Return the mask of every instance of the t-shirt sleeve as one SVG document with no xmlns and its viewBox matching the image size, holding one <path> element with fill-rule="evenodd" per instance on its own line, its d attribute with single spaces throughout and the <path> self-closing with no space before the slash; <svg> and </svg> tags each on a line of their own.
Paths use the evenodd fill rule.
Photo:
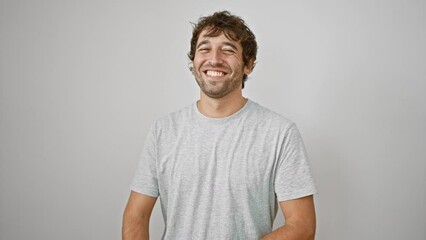
<svg viewBox="0 0 426 240">
<path fill-rule="evenodd" d="M 285 133 L 285 136 L 282 143 L 278 163 L 278 167 L 275 180 L 275 190 L 278 201 L 283 201 L 300 198 L 314 194 L 317 192 L 312 176 L 309 165 L 307 155 L 302 138 L 295 124 L 292 124 Z"/>
<path fill-rule="evenodd" d="M 130 190 L 146 195 L 154 197 L 159 197 L 158 183 L 156 161 L 156 143 L 155 128 L 156 127 L 152 126 L 146 138 L 141 157 L 130 187 Z"/>
</svg>

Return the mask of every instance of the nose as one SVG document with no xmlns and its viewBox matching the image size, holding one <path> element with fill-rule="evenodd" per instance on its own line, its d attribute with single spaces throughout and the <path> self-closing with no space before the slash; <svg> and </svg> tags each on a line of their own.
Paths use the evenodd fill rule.
<svg viewBox="0 0 426 240">
<path fill-rule="evenodd" d="M 211 52 L 211 53 L 209 61 L 212 64 L 219 64 L 223 62 L 223 56 L 221 51 L 219 50 L 221 49 L 216 49 L 212 51 Z"/>
</svg>

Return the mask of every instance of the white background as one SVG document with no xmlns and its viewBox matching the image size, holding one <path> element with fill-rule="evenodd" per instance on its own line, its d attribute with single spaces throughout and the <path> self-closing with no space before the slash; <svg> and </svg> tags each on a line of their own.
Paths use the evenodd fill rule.
<svg viewBox="0 0 426 240">
<path fill-rule="evenodd" d="M 317 240 L 399 239 L 423 239 L 426 235 L 426 106 L 426 2 L 413 0 L 303 1 L 66 1 L 43 0 L 34 1 L 0 0 L 0 239 L 88 239 L 120 239 L 121 217 L 129 192 L 128 186 L 135 170 L 147 130 L 156 118 L 190 104 L 198 98 L 198 88 L 188 68 L 187 55 L 192 28 L 190 24 L 201 16 L 225 9 L 244 18 L 257 37 L 259 48 L 257 66 L 246 84 L 245 96 L 295 121 L 303 135 L 319 192 L 315 197 L 318 219 Z M 159 239 L 163 228 L 161 213 L 158 203 L 152 216 L 151 233 L 152 239 Z M 281 215 L 275 225 L 283 223 Z"/>
</svg>

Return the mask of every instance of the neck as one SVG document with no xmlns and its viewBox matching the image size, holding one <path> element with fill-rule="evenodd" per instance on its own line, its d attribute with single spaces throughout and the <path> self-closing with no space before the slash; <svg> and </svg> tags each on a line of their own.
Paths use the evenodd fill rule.
<svg viewBox="0 0 426 240">
<path fill-rule="evenodd" d="M 201 91 L 200 96 L 200 100 L 197 101 L 197 106 L 199 111 L 204 115 L 208 117 L 215 118 L 222 118 L 227 117 L 235 113 L 241 109 L 246 103 L 247 99 L 243 97 L 241 91 L 234 94 L 229 94 L 224 97 L 219 99 L 211 98 L 206 95 Z"/>
</svg>

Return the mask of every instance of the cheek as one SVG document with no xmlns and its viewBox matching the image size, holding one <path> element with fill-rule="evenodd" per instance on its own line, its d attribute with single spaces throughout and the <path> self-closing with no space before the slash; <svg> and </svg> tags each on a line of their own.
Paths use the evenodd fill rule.
<svg viewBox="0 0 426 240">
<path fill-rule="evenodd" d="M 234 70 L 240 72 L 244 73 L 245 69 L 244 64 L 238 62 L 234 62 L 232 66 Z"/>
<path fill-rule="evenodd" d="M 244 68 L 244 64 L 245 65 L 242 59 L 238 58 L 237 56 L 233 56 L 232 60 L 231 58 L 230 61 L 231 63 L 232 61 L 232 65 L 237 68 L 241 68 L 240 69 Z"/>
<path fill-rule="evenodd" d="M 201 66 L 202 62 L 203 62 L 202 58 L 196 56 L 193 61 L 193 65 L 194 67 L 198 67 Z"/>
</svg>

